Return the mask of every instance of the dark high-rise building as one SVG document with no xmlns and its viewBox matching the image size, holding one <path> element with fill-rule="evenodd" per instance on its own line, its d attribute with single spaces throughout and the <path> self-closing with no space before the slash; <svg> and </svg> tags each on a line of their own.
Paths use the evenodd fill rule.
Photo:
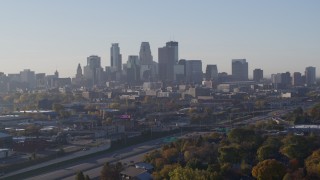
<svg viewBox="0 0 320 180">
<path fill-rule="evenodd" d="M 155 78 L 157 73 L 157 69 L 155 66 L 155 62 L 153 62 L 153 56 L 152 56 L 150 47 L 149 42 L 142 42 L 140 48 L 139 57 L 140 63 L 140 79 L 144 81 L 149 81 Z"/>
<path fill-rule="evenodd" d="M 303 86 L 303 80 L 302 76 L 300 72 L 294 72 L 293 74 L 292 85 L 295 86 Z"/>
<path fill-rule="evenodd" d="M 218 79 L 218 72 L 217 65 L 207 65 L 206 70 L 206 75 L 205 73 L 206 79 L 206 80 L 210 80 L 217 81 Z"/>
<path fill-rule="evenodd" d="M 282 73 L 281 76 L 282 82 L 286 88 L 290 86 L 292 84 L 291 81 L 292 83 L 292 78 L 290 72 L 285 72 L 287 73 Z"/>
<path fill-rule="evenodd" d="M 253 74 L 253 80 L 256 82 L 261 82 L 263 78 L 263 70 L 259 69 L 254 69 Z"/>
<path fill-rule="evenodd" d="M 112 71 L 121 71 L 122 69 L 122 54 L 121 56 L 120 51 L 119 44 L 117 43 L 112 43 L 112 45 L 110 49 L 110 53 L 111 59 L 110 58 L 111 63 L 111 67 Z"/>
<path fill-rule="evenodd" d="M 178 46 L 174 46 L 172 46 L 176 44 L 177 45 L 177 42 L 168 42 L 166 46 L 161 48 L 158 48 L 158 59 L 159 65 L 158 63 L 159 73 L 159 79 L 162 81 L 169 82 L 173 82 L 174 78 L 174 65 L 178 63 L 177 62 L 176 59 L 178 50 Z"/>
<path fill-rule="evenodd" d="M 128 84 L 133 84 L 137 83 L 140 79 L 140 67 L 139 58 L 138 56 L 134 56 L 132 55 L 128 57 L 127 66 L 126 64 L 127 72 L 127 80 Z"/>
<path fill-rule="evenodd" d="M 83 76 L 82 69 L 80 64 L 79 62 L 77 69 L 76 78 L 82 78 Z"/>
<path fill-rule="evenodd" d="M 153 56 L 152 56 L 150 47 L 149 42 L 142 42 L 140 48 L 139 57 L 141 66 L 142 65 L 152 65 L 153 61 Z"/>
<path fill-rule="evenodd" d="M 179 57 L 178 48 L 178 42 L 172 41 L 166 43 L 166 47 L 174 48 L 174 60 L 175 64 L 178 64 Z"/>
<path fill-rule="evenodd" d="M 305 72 L 305 81 L 307 86 L 313 85 L 316 84 L 316 69 L 317 68 L 313 67 L 309 66 L 311 67 L 306 67 Z"/>
<path fill-rule="evenodd" d="M 232 62 L 232 72 L 233 80 L 236 81 L 247 81 L 248 79 L 248 62 L 247 64 L 246 59 L 233 59 Z"/>
<path fill-rule="evenodd" d="M 200 60 L 187 60 L 186 63 L 186 82 L 192 83 L 201 84 L 203 79 L 202 65 L 202 61 Z"/>
<path fill-rule="evenodd" d="M 285 72 L 287 73 L 282 73 L 272 74 L 271 76 L 271 80 L 273 85 L 275 89 L 283 89 L 288 88 L 291 84 L 292 80 L 291 76 L 289 72 Z"/>
</svg>

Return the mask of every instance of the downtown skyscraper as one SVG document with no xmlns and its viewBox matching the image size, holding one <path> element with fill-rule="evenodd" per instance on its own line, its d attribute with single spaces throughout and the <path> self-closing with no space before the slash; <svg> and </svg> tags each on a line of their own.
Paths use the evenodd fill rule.
<svg viewBox="0 0 320 180">
<path fill-rule="evenodd" d="M 139 57 L 141 66 L 142 65 L 152 65 L 153 61 L 153 56 L 152 56 L 150 47 L 149 42 L 142 42 L 140 48 Z"/>
<path fill-rule="evenodd" d="M 149 81 L 156 77 L 157 71 L 157 66 L 154 66 L 157 64 L 153 61 L 153 57 L 152 55 L 150 46 L 149 42 L 142 42 L 140 48 L 139 56 L 140 64 L 140 76 L 141 80 L 145 81 Z"/>
<path fill-rule="evenodd" d="M 263 70 L 259 69 L 254 69 L 253 72 L 253 81 L 257 82 L 261 82 L 263 79 Z"/>
<path fill-rule="evenodd" d="M 307 86 L 308 86 L 316 84 L 316 68 L 311 66 L 307 67 L 306 66 L 305 73 L 305 81 Z"/>
<path fill-rule="evenodd" d="M 87 57 L 87 64 L 84 68 L 84 78 L 88 81 L 90 85 L 96 85 L 100 83 L 101 82 L 102 72 L 101 63 L 101 59 L 100 57 L 95 55 L 90 55 L 92 56 Z"/>
<path fill-rule="evenodd" d="M 110 49 L 110 54 L 111 70 L 114 71 L 121 71 L 122 69 L 122 54 L 121 56 L 120 51 L 119 44 L 117 43 L 112 43 L 112 45 Z"/>
<path fill-rule="evenodd" d="M 168 82 L 173 82 L 174 80 L 174 65 L 178 64 L 178 42 L 174 42 L 170 41 L 171 42 L 167 42 L 165 47 L 159 48 L 158 47 L 158 51 L 159 71 L 159 78 L 161 81 Z"/>
<path fill-rule="evenodd" d="M 205 76 L 206 80 L 212 80 L 217 81 L 218 79 L 218 72 L 217 65 L 213 65 L 209 64 L 206 66 L 206 72 Z"/>
<path fill-rule="evenodd" d="M 248 62 L 247 64 L 246 59 L 233 59 L 232 62 L 232 77 L 234 81 L 247 81 L 248 79 Z"/>
</svg>

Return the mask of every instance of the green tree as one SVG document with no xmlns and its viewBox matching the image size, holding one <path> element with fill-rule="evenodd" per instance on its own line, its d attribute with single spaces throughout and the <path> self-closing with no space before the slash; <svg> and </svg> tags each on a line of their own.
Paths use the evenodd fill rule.
<svg viewBox="0 0 320 180">
<path fill-rule="evenodd" d="M 280 152 L 286 156 L 291 159 L 297 159 L 301 162 L 309 155 L 310 155 L 313 150 L 317 147 L 317 142 L 315 138 L 316 137 L 306 137 L 302 136 L 288 135 L 283 140 L 283 145 L 280 149 Z"/>
<path fill-rule="evenodd" d="M 236 129 L 232 129 L 228 134 L 228 139 L 232 142 L 240 144 L 244 142 L 251 142 L 256 143 L 261 139 L 260 135 L 256 134 L 254 130 L 245 128 L 234 128 Z"/>
<path fill-rule="evenodd" d="M 87 176 L 86 174 L 85 179 L 86 180 L 91 180 L 88 174 Z"/>
<path fill-rule="evenodd" d="M 40 127 L 35 125 L 28 125 L 25 130 L 25 135 L 30 136 L 39 136 L 40 132 Z"/>
<path fill-rule="evenodd" d="M 320 149 L 319 149 L 315 151 L 305 160 L 305 165 L 307 172 L 308 176 L 316 179 L 320 179 Z"/>
<path fill-rule="evenodd" d="M 176 160 L 177 160 L 178 154 L 178 150 L 175 148 L 171 148 L 164 150 L 162 153 L 162 157 L 166 159 L 167 162 L 172 163 Z"/>
<path fill-rule="evenodd" d="M 203 170 L 194 169 L 187 167 L 183 167 L 179 166 L 172 171 L 169 174 L 171 180 L 199 180 L 216 179 L 221 179 L 217 172 L 213 172 L 213 173 Z"/>
<path fill-rule="evenodd" d="M 261 161 L 268 159 L 272 159 L 276 158 L 279 154 L 279 148 L 275 146 L 268 144 L 266 145 L 260 146 L 258 150 L 257 151 L 257 158 L 260 162 Z"/>
<path fill-rule="evenodd" d="M 120 173 L 123 169 L 123 165 L 119 162 L 114 165 L 107 162 L 108 163 L 105 163 L 100 173 L 100 179 L 103 180 L 118 180 L 120 175 Z"/>
<path fill-rule="evenodd" d="M 178 164 L 174 164 L 170 165 L 172 164 L 166 164 L 168 165 L 164 165 L 164 167 L 160 170 L 158 178 L 162 180 L 163 179 L 169 179 L 170 177 L 169 178 L 169 173 L 173 171 L 173 170 L 179 166 Z"/>
<path fill-rule="evenodd" d="M 62 111 L 64 111 L 64 106 L 62 104 L 54 103 L 52 106 L 52 108 L 55 112 L 60 113 Z"/>
<path fill-rule="evenodd" d="M 85 177 L 82 171 L 79 171 L 76 175 L 75 180 L 85 180 Z"/>
<path fill-rule="evenodd" d="M 286 169 L 284 165 L 276 160 L 274 159 L 269 159 L 258 163 L 257 165 L 253 167 L 252 172 L 252 176 L 258 179 L 259 180 L 282 180 L 282 179 L 286 173 Z"/>
<path fill-rule="evenodd" d="M 240 153 L 240 149 L 239 145 L 233 144 L 231 145 L 223 146 L 218 149 L 219 156 L 218 159 L 220 163 L 240 163 L 241 161 Z"/>
</svg>

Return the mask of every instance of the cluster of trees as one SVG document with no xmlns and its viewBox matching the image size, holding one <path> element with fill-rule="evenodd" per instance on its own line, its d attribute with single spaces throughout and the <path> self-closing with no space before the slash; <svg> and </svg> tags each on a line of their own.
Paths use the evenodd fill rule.
<svg viewBox="0 0 320 180">
<path fill-rule="evenodd" d="M 287 115 L 286 119 L 294 124 L 320 124 L 320 104 L 318 104 L 316 105 L 310 109 L 306 111 L 305 111 L 300 107 L 296 109 L 292 112 Z"/>
<path fill-rule="evenodd" d="M 70 103 L 76 101 L 84 101 L 83 97 L 77 94 L 69 94 L 56 92 L 52 93 L 47 92 L 45 93 L 20 93 L 16 92 L 16 93 L 9 94 L 3 95 L 5 96 L 0 97 L 0 102 L 11 104 L 13 104 L 15 108 L 15 110 L 21 110 L 19 111 L 28 110 L 35 110 L 40 109 L 39 105 L 41 101 L 45 103 L 41 106 L 46 106 L 46 104 L 50 104 L 49 105 L 46 109 L 50 109 L 52 108 L 52 104 L 57 104 Z"/>
<path fill-rule="evenodd" d="M 116 164 L 111 164 L 107 162 L 108 163 L 105 163 L 100 173 L 100 179 L 103 180 L 114 180 L 121 179 L 120 176 L 120 172 L 125 169 L 124 168 L 124 167 L 121 162 L 117 162 Z"/>
<path fill-rule="evenodd" d="M 84 175 L 82 171 L 80 171 L 76 174 L 75 179 L 76 180 L 90 180 L 90 177 L 88 175 Z"/>
<path fill-rule="evenodd" d="M 161 150 L 156 150 L 150 153 L 145 156 L 145 161 L 154 165 L 155 169 L 153 175 L 154 179 L 239 179 L 243 178 L 272 179 L 319 179 L 320 177 L 320 145 L 320 137 L 312 135 L 304 136 L 298 136 L 291 134 L 284 136 L 263 136 L 262 133 L 248 128 L 237 128 L 230 131 L 227 135 L 214 133 L 208 136 L 185 139 L 181 139 L 168 145 L 163 146 Z"/>
</svg>

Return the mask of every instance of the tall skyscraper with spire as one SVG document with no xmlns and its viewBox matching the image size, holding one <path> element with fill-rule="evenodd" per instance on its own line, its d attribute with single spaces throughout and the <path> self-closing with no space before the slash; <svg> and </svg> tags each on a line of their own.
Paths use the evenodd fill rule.
<svg viewBox="0 0 320 180">
<path fill-rule="evenodd" d="M 111 59 L 110 58 L 111 66 L 112 71 L 121 71 L 122 69 L 122 54 L 121 56 L 120 51 L 119 44 L 117 43 L 112 43 L 112 45 L 110 49 L 110 53 Z"/>
</svg>

